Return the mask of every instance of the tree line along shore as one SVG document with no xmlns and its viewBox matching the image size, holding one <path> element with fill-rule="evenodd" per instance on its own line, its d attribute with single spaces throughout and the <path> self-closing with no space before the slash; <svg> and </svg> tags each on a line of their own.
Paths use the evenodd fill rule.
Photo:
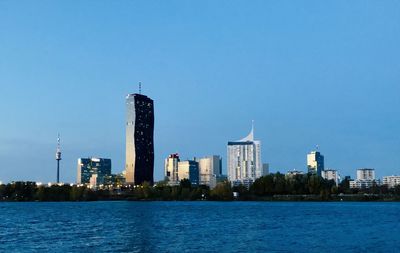
<svg viewBox="0 0 400 253">
<path fill-rule="evenodd" d="M 375 185 L 366 189 L 350 189 L 349 180 L 344 180 L 337 186 L 333 180 L 329 181 L 315 175 L 296 175 L 288 177 L 283 174 L 277 173 L 258 178 L 249 189 L 242 185 L 232 187 L 229 182 L 221 182 L 213 189 L 203 185 L 193 186 L 189 180 L 182 180 L 178 186 L 169 186 L 167 182 L 160 182 L 153 186 L 147 183 L 137 186 L 126 185 L 118 186 L 108 186 L 101 189 L 93 189 L 87 186 L 71 185 L 39 185 L 34 182 L 16 182 L 0 185 L 0 201 L 42 201 L 47 202 L 70 201 L 114 201 L 118 200 L 137 201 L 198 201 L 202 200 L 219 201 L 231 201 L 235 200 L 244 201 L 400 201 L 400 186 L 389 188 L 384 185 Z"/>
</svg>

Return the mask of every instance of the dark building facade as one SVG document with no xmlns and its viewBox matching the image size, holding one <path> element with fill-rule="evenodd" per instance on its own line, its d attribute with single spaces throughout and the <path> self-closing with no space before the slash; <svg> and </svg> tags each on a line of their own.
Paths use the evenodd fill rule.
<svg viewBox="0 0 400 253">
<path fill-rule="evenodd" d="M 107 183 L 107 178 L 111 176 L 111 159 L 99 158 L 78 158 L 77 177 L 77 184 L 90 184 L 99 185 Z"/>
<path fill-rule="evenodd" d="M 154 181 L 154 104 L 153 100 L 142 94 L 129 94 L 126 99 L 126 107 L 127 111 L 126 120 L 126 164 L 125 168 L 126 172 L 126 183 L 138 185 L 146 181 L 153 185 Z"/>
</svg>

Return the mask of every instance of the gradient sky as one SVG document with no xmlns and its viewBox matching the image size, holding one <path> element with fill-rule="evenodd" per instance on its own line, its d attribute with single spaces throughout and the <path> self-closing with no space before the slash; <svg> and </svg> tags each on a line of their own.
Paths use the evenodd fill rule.
<svg viewBox="0 0 400 253">
<path fill-rule="evenodd" d="M 63 157 L 61 175 L 64 182 L 76 182 L 76 158 L 92 156 L 112 158 L 114 172 L 122 172 L 125 160 L 125 94 L 137 92 L 137 82 L 143 81 L 143 92 L 155 100 L 156 125 L 155 132 L 155 179 L 163 178 L 163 160 L 169 153 L 180 152 L 182 159 L 220 153 L 223 157 L 226 172 L 226 145 L 228 141 L 243 138 L 250 131 L 251 121 L 255 120 L 256 136 L 263 144 L 262 156 L 264 162 L 270 163 L 271 171 L 305 170 L 307 153 L 319 145 L 327 167 L 340 170 L 341 174 L 355 176 L 355 170 L 360 167 L 374 167 L 378 176 L 400 174 L 400 1 L 319 1 L 231 1 L 93 1 L 22 1 L 2 0 L 0 7 L 0 181 L 29 180 L 45 182 L 54 181 L 56 174 L 55 152 L 57 133 L 61 132 Z"/>
</svg>

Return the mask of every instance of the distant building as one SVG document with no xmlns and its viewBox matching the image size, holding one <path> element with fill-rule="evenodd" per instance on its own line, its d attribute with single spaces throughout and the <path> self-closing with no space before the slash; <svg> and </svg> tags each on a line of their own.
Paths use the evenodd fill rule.
<svg viewBox="0 0 400 253">
<path fill-rule="evenodd" d="M 307 163 L 308 173 L 313 174 L 317 174 L 315 175 L 321 176 L 324 169 L 324 157 L 320 152 L 314 151 L 307 155 Z"/>
<path fill-rule="evenodd" d="M 352 189 L 362 189 L 371 188 L 374 184 L 378 184 L 379 183 L 374 180 L 353 180 L 349 182 L 351 190 Z"/>
<path fill-rule="evenodd" d="M 227 175 L 219 175 L 221 176 L 217 177 L 217 184 L 220 183 L 228 181 L 228 179 Z"/>
<path fill-rule="evenodd" d="M 199 184 L 202 185 L 206 185 L 210 187 L 211 189 L 215 188 L 215 187 L 217 183 L 217 178 L 219 178 L 222 174 L 222 159 L 220 156 L 214 155 L 194 160 L 198 162 L 199 170 Z"/>
<path fill-rule="evenodd" d="M 228 180 L 234 185 L 238 185 L 242 184 L 248 187 L 258 178 L 262 176 L 261 148 L 261 142 L 254 139 L 254 126 L 249 135 L 241 140 L 232 142 L 228 142 L 227 153 L 227 164 Z"/>
<path fill-rule="evenodd" d="M 179 184 L 178 171 L 178 164 L 180 161 L 180 159 L 178 154 L 171 154 L 165 161 L 165 179 L 168 180 L 168 184 L 173 185 L 177 185 Z"/>
<path fill-rule="evenodd" d="M 340 178 L 339 174 L 337 170 L 329 169 L 322 171 L 322 177 L 327 180 L 333 180 L 338 187 L 339 183 Z"/>
<path fill-rule="evenodd" d="M 126 164 L 125 168 L 126 172 L 126 183 L 131 184 L 139 185 L 146 181 L 153 185 L 154 181 L 154 140 L 153 142 L 154 134 L 154 107 L 153 100 L 148 97 L 141 94 L 129 94 L 126 98 L 126 109 L 127 113 L 126 118 Z"/>
<path fill-rule="evenodd" d="M 186 160 L 188 161 L 180 161 L 178 164 L 178 180 L 180 181 L 184 179 L 189 179 L 193 186 L 194 185 L 199 185 L 199 167 L 198 162 L 190 160 Z"/>
<path fill-rule="evenodd" d="M 90 183 L 89 182 L 90 187 L 96 187 L 101 184 L 99 182 L 98 184 L 97 178 L 98 178 L 97 174 L 92 174 L 92 176 L 91 176 L 89 181 Z"/>
<path fill-rule="evenodd" d="M 375 180 L 375 171 L 376 170 L 367 168 L 357 169 L 357 179 L 349 182 L 350 184 L 350 188 L 355 188 L 359 189 L 368 188 L 372 187 L 374 184 L 378 184 L 380 183 L 379 180 Z"/>
<path fill-rule="evenodd" d="M 367 168 L 357 169 L 357 180 L 375 180 L 375 171 L 376 170 Z"/>
<path fill-rule="evenodd" d="M 383 177 L 383 185 L 389 186 L 387 187 L 389 188 L 394 188 L 399 185 L 400 185 L 400 176 L 387 176 Z"/>
<path fill-rule="evenodd" d="M 124 173 L 120 173 L 118 174 L 112 174 L 109 176 L 105 177 L 105 181 L 104 184 L 106 185 L 110 185 L 121 186 L 126 183 L 125 178 L 125 177 Z"/>
<path fill-rule="evenodd" d="M 269 174 L 269 164 L 268 163 L 264 163 L 263 166 L 262 172 L 261 176 L 265 176 Z"/>
<path fill-rule="evenodd" d="M 286 177 L 291 177 L 299 175 L 304 175 L 304 172 L 302 171 L 294 170 L 290 170 L 292 171 L 288 171 L 286 174 Z"/>
<path fill-rule="evenodd" d="M 77 175 L 77 184 L 89 184 L 95 186 L 104 184 L 108 181 L 106 180 L 111 174 L 111 159 L 99 158 L 78 158 Z"/>
</svg>

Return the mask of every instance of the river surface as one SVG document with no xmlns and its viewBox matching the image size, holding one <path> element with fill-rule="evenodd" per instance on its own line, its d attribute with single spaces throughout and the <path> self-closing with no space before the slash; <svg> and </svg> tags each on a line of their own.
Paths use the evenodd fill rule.
<svg viewBox="0 0 400 253">
<path fill-rule="evenodd" d="M 93 202 L 71 203 L 0 203 L 0 252 L 400 252 L 400 203 L 360 203 L 356 202 L 326 203 L 302 202 Z"/>
</svg>

